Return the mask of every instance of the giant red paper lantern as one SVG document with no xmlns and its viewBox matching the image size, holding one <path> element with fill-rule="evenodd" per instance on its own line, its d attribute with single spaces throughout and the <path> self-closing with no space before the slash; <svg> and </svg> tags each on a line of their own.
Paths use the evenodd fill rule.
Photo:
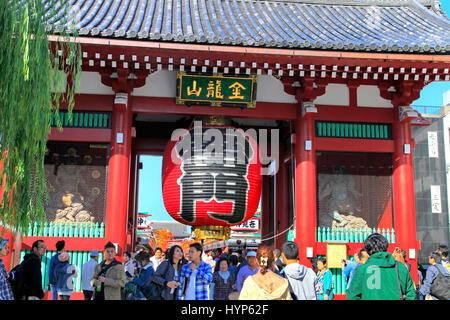
<svg viewBox="0 0 450 320">
<path fill-rule="evenodd" d="M 184 224 L 195 226 L 228 226 L 240 224 L 253 217 L 259 205 L 261 190 L 261 165 L 257 143 L 252 137 L 245 135 L 243 131 L 229 126 L 213 125 L 204 125 L 191 128 L 180 135 L 178 141 L 169 141 L 164 153 L 162 173 L 162 187 L 164 204 L 169 214 L 176 220 Z"/>
</svg>

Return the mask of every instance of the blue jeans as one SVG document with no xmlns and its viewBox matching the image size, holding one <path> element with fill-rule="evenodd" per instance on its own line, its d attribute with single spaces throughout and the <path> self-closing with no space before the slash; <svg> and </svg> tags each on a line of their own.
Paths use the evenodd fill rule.
<svg viewBox="0 0 450 320">
<path fill-rule="evenodd" d="M 51 285 L 52 293 L 52 300 L 58 300 L 58 295 L 56 287 L 56 285 Z"/>
</svg>

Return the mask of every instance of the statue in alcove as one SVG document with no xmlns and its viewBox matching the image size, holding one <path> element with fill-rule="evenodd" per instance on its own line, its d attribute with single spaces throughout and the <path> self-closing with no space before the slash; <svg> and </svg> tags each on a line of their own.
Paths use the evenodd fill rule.
<svg viewBox="0 0 450 320">
<path fill-rule="evenodd" d="M 94 222 L 94 217 L 90 210 L 95 200 L 100 193 L 99 188 L 91 188 L 90 193 L 84 177 L 86 170 L 90 170 L 88 165 L 92 162 L 92 157 L 87 155 L 82 158 L 77 153 L 76 148 L 69 148 L 62 158 L 56 153 L 52 155 L 54 166 L 53 175 L 55 176 L 54 181 L 54 185 L 50 188 L 55 194 L 51 199 L 50 204 L 52 208 L 57 208 L 54 222 Z M 82 161 L 82 165 L 78 164 Z"/>
<path fill-rule="evenodd" d="M 325 210 L 319 213 L 319 222 L 320 226 L 329 227 L 364 228 L 368 228 L 367 222 L 362 218 L 357 216 L 361 213 L 360 199 L 362 195 L 355 188 L 355 181 L 352 175 L 348 174 L 344 165 L 338 164 L 333 169 L 331 173 L 319 175 L 319 186 L 318 201 L 326 201 Z"/>
</svg>

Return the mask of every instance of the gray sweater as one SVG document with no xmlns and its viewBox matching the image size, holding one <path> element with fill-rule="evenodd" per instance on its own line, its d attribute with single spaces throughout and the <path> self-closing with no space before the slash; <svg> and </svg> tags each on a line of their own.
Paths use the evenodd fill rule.
<svg viewBox="0 0 450 320">
<path fill-rule="evenodd" d="M 297 263 L 292 263 L 294 264 L 290 264 L 284 268 L 283 272 L 289 283 L 290 292 L 292 297 L 297 300 L 317 300 L 318 295 L 320 289 L 318 284 L 317 277 L 313 270 Z"/>
</svg>

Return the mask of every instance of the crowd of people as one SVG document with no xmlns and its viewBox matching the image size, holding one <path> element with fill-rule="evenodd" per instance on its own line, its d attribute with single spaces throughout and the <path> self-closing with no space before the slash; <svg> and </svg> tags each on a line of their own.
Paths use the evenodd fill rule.
<svg viewBox="0 0 450 320">
<path fill-rule="evenodd" d="M 141 244 L 136 247 L 135 252 L 125 252 L 121 262 L 116 259 L 116 248 L 110 241 L 105 245 L 103 253 L 104 259 L 99 262 L 99 253 L 96 249 L 90 252 L 90 260 L 82 265 L 81 275 L 76 265 L 70 263 L 70 257 L 65 248 L 65 243 L 62 239 L 56 243 L 57 253 L 51 258 L 48 270 L 49 285 L 46 289 L 52 292 L 52 299 L 69 300 L 73 292 L 75 278 L 81 276 L 82 291 L 86 300 L 333 300 L 335 292 L 332 273 L 327 267 L 326 257 L 320 256 L 311 259 L 311 268 L 300 263 L 298 244 L 288 241 L 283 244 L 281 250 L 274 250 L 271 246 L 260 245 L 256 251 L 248 250 L 244 256 L 241 252 L 204 251 L 200 243 L 191 244 L 186 255 L 180 246 L 174 244 L 165 253 L 160 247 L 153 250 L 149 245 Z M 364 247 L 355 250 L 353 258 L 342 260 L 342 272 L 346 282 L 347 300 L 424 300 L 449 299 L 450 265 L 448 259 L 448 246 L 442 244 L 430 254 L 428 270 L 419 269 L 419 282 L 415 284 L 410 274 L 411 265 L 405 260 L 407 253 L 397 247 L 392 253 L 388 252 L 388 241 L 383 235 L 374 233 L 365 240 Z M 38 300 L 45 297 L 42 286 L 41 259 L 48 250 L 44 241 L 39 240 L 32 244 L 31 253 L 25 255 L 23 262 L 8 274 L 1 258 L 0 263 L 0 300 Z M 0 258 L 9 254 L 8 240 L 0 238 Z"/>
</svg>

